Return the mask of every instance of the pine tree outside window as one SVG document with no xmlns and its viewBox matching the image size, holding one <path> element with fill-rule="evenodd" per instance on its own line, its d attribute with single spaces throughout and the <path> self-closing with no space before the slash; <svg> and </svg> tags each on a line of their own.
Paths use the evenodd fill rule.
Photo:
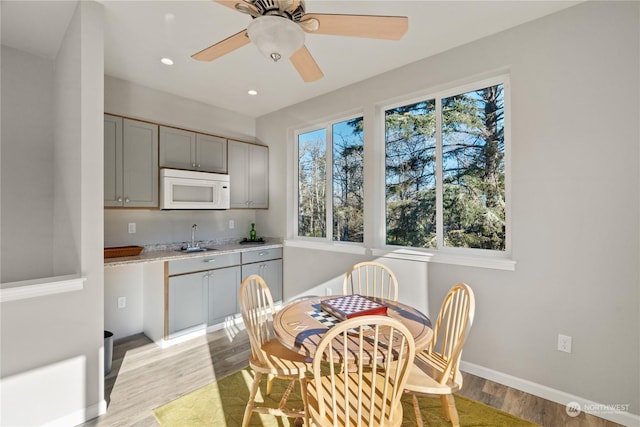
<svg viewBox="0 0 640 427">
<path fill-rule="evenodd" d="M 386 244 L 391 245 L 433 249 L 462 248 L 505 252 L 507 248 L 507 217 L 505 163 L 505 79 L 496 79 L 477 86 L 447 93 L 420 101 L 385 109 L 385 156 Z"/>
<path fill-rule="evenodd" d="M 296 137 L 297 173 L 297 236 L 304 238 L 318 238 L 331 241 L 363 243 L 363 117 L 359 116 L 349 119 L 330 123 L 320 128 L 297 133 Z"/>
</svg>

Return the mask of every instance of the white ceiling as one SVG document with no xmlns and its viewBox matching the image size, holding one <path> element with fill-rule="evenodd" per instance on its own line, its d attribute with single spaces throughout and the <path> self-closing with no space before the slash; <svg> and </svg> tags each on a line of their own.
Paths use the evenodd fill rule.
<svg viewBox="0 0 640 427">
<path fill-rule="evenodd" d="M 272 62 L 263 57 L 251 43 L 212 62 L 194 61 L 190 55 L 247 27 L 250 17 L 209 0 L 155 1 L 102 0 L 105 10 L 105 74 L 188 98 L 256 117 L 340 88 L 472 41 L 574 5 L 580 1 L 492 1 L 306 0 L 306 12 L 409 16 L 409 31 L 400 41 L 391 41 L 307 34 L 305 43 L 325 75 L 314 83 L 304 83 L 289 61 Z M 54 59 L 76 2 L 54 1 L 1 1 L 2 44 Z M 174 65 L 166 66 L 159 63 L 162 56 L 173 59 Z M 248 96 L 248 89 L 258 90 L 258 96 Z"/>
</svg>

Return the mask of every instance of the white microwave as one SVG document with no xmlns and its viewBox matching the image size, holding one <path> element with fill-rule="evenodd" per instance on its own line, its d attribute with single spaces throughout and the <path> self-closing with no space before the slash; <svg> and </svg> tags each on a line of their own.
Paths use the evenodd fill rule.
<svg viewBox="0 0 640 427">
<path fill-rule="evenodd" d="M 160 209 L 230 209 L 230 188 L 229 175 L 223 174 L 181 170 L 162 168 L 160 172 Z"/>
</svg>

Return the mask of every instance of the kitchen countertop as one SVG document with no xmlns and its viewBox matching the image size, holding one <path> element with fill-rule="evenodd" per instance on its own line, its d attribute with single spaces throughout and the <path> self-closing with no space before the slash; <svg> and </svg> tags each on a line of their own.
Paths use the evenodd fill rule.
<svg viewBox="0 0 640 427">
<path fill-rule="evenodd" d="M 111 267 L 168 261 L 215 256 L 228 253 L 243 252 L 251 250 L 270 249 L 283 247 L 282 240 L 267 238 L 264 243 L 249 243 L 245 244 L 235 243 L 209 244 L 205 244 L 201 242 L 200 246 L 214 248 L 217 250 L 201 252 L 180 252 L 178 249 L 179 245 L 175 248 L 159 250 L 147 250 L 146 246 L 141 255 L 135 256 L 108 258 L 104 259 L 104 267 Z"/>
</svg>

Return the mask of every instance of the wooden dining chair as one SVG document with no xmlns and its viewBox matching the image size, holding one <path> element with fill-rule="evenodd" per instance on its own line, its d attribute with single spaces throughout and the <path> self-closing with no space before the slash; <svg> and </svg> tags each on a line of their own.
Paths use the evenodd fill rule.
<svg viewBox="0 0 640 427">
<path fill-rule="evenodd" d="M 356 264 L 349 269 L 345 275 L 343 282 L 343 295 L 354 294 L 359 294 L 364 296 L 377 297 L 397 301 L 398 295 L 398 286 L 396 276 L 390 268 L 380 263 L 369 261 Z"/>
<path fill-rule="evenodd" d="M 397 320 L 384 316 L 361 316 L 341 322 L 329 330 L 320 341 L 314 356 L 313 367 L 313 380 L 308 383 L 308 406 L 310 418 L 315 426 L 324 427 L 349 426 L 353 427 L 400 426 L 403 418 L 401 400 L 404 385 L 415 355 L 415 343 L 408 329 Z"/>
<path fill-rule="evenodd" d="M 276 339 L 272 338 L 270 321 L 275 313 L 272 297 L 269 289 L 263 278 L 257 275 L 250 275 L 244 279 L 240 286 L 239 297 L 239 303 L 243 320 L 250 339 L 251 353 L 249 364 L 255 374 L 243 419 L 242 426 L 247 427 L 253 412 L 298 418 L 304 416 L 306 425 L 308 425 L 307 413 L 306 409 L 300 410 L 285 409 L 286 402 L 296 382 L 299 382 L 305 409 L 307 395 L 305 373 L 311 369 L 310 362 L 304 356 L 285 347 Z M 277 408 L 256 406 L 255 398 L 263 375 L 267 375 L 267 395 L 271 394 L 273 378 L 278 378 L 290 380 L 289 386 L 284 393 Z"/>
<path fill-rule="evenodd" d="M 412 394 L 414 409 L 418 425 L 423 426 L 420 410 L 417 398 L 418 395 L 432 396 L 436 395 L 440 397 L 444 417 L 454 426 L 459 426 L 459 419 L 453 394 L 462 387 L 462 376 L 459 370 L 459 364 L 464 344 L 473 321 L 475 309 L 475 301 L 472 289 L 466 283 L 458 283 L 451 288 L 444 300 L 437 320 L 433 329 L 433 340 L 426 349 L 416 355 L 414 363 L 405 386 L 405 392 Z"/>
</svg>

